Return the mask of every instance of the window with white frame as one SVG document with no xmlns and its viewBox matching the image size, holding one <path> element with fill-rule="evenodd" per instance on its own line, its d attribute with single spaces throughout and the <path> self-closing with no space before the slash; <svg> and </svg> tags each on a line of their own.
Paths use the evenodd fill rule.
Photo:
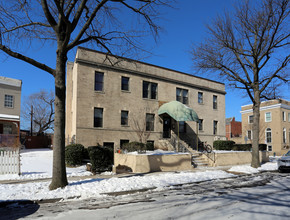
<svg viewBox="0 0 290 220">
<path fill-rule="evenodd" d="M 290 122 L 290 111 L 288 114 L 288 122 Z"/>
<path fill-rule="evenodd" d="M 272 151 L 272 147 L 273 146 L 269 145 L 267 147 L 269 152 L 270 151 L 271 152 Z"/>
<path fill-rule="evenodd" d="M 271 122 L 272 120 L 271 112 L 266 112 L 265 115 L 265 122 Z"/>
<path fill-rule="evenodd" d="M 251 125 L 253 122 L 253 115 L 250 115 L 248 118 L 248 121 Z"/>
<path fill-rule="evenodd" d="M 272 135 L 271 128 L 267 128 L 266 131 L 266 143 L 271 143 L 272 141 Z"/>
<path fill-rule="evenodd" d="M 248 140 L 252 140 L 252 131 L 250 130 L 247 131 L 247 136 Z"/>
<path fill-rule="evenodd" d="M 283 121 L 286 121 L 286 112 L 282 112 L 282 115 Z"/>
<path fill-rule="evenodd" d="M 286 138 L 286 128 L 283 128 L 283 136 L 282 134 L 283 138 L 283 142 L 285 145 L 287 141 Z"/>
<path fill-rule="evenodd" d="M 14 98 L 14 96 L 13 95 L 9 95 L 5 94 L 4 105 L 4 107 L 11 108 L 13 108 Z"/>
</svg>

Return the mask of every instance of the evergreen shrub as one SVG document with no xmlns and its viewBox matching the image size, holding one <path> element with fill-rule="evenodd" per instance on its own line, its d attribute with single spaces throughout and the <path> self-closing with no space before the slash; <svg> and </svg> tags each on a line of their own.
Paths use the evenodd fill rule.
<svg viewBox="0 0 290 220">
<path fill-rule="evenodd" d="M 113 149 L 107 147 L 99 146 L 91 146 L 89 147 L 88 148 L 88 152 L 92 166 L 92 170 L 91 170 L 94 174 L 97 173 L 106 171 L 110 171 L 112 170 L 113 160 Z"/>
<path fill-rule="evenodd" d="M 214 141 L 213 144 L 213 148 L 216 150 L 232 150 L 234 146 L 235 142 L 233 141 L 217 140 L 218 141 Z"/>
<path fill-rule="evenodd" d="M 82 164 L 83 156 L 84 146 L 80 144 L 70 144 L 65 147 L 65 161 L 67 165 L 72 166 L 77 166 Z"/>
</svg>

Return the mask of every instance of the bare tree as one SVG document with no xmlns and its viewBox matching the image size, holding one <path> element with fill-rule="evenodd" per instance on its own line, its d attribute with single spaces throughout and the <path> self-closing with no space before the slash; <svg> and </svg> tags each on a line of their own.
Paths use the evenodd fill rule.
<svg viewBox="0 0 290 220">
<path fill-rule="evenodd" d="M 252 160 L 251 167 L 260 167 L 258 148 L 259 142 L 260 106 L 261 98 L 266 96 L 267 89 L 272 81 L 289 83 L 289 70 L 287 73 L 286 68 L 290 60 L 289 5 L 289 0 L 264 0 L 262 1 L 244 1 L 236 7 L 236 10 L 231 14 L 226 13 L 222 16 L 217 16 L 215 20 L 207 27 L 209 31 L 209 38 L 199 45 L 193 48 L 192 56 L 195 66 L 203 70 L 218 73 L 220 77 L 228 80 L 229 84 L 236 88 L 244 90 L 252 102 L 254 119 L 253 128 L 253 143 Z"/>
<path fill-rule="evenodd" d="M 151 134 L 151 129 L 147 129 L 146 117 L 141 118 L 139 117 L 135 117 L 133 116 L 131 120 L 132 120 L 132 128 L 134 132 L 135 132 L 139 140 L 139 142 L 144 143 L 146 143 Z"/>
<path fill-rule="evenodd" d="M 27 120 L 25 121 L 30 121 L 31 119 L 31 114 L 33 114 L 33 130 L 37 135 L 41 135 L 42 134 L 46 131 L 50 129 L 53 130 L 54 114 L 54 94 L 51 90 L 50 92 L 43 90 L 39 91 L 41 92 L 34 93 L 25 98 L 21 111 L 22 113 L 22 117 Z"/>
<path fill-rule="evenodd" d="M 111 54 L 115 54 L 121 51 L 126 52 L 127 56 L 130 51 L 142 51 L 143 46 L 137 39 L 141 36 L 146 36 L 150 35 L 156 37 L 160 28 L 156 24 L 155 20 L 158 16 L 160 7 L 168 4 L 170 0 L 39 0 L 35 1 L 31 0 L 20 0 L 16 1 L 1 1 L 0 6 L 0 49 L 8 55 L 28 63 L 51 74 L 55 79 L 55 103 L 53 165 L 53 172 L 52 181 L 49 188 L 54 189 L 68 185 L 64 158 L 65 148 L 65 82 L 67 55 L 74 47 L 84 44 L 92 43 L 96 47 Z M 29 54 L 25 54 L 24 50 L 20 51 L 25 45 L 34 44 L 39 45 L 39 43 L 44 44 L 48 42 L 52 42 L 56 44 L 56 63 L 55 68 L 36 60 Z M 126 19 L 131 14 L 130 20 Z M 126 17 L 122 16 L 126 13 Z"/>
</svg>

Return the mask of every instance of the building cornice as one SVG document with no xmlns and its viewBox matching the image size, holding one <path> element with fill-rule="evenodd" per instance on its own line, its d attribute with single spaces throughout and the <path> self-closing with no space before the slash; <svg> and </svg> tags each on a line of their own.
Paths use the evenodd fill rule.
<svg viewBox="0 0 290 220">
<path fill-rule="evenodd" d="M 0 76 L 0 84 L 11 86 L 17 87 L 21 87 L 22 85 L 22 81 L 20 80 L 10 78 L 6 77 L 4 77 Z"/>
<path fill-rule="evenodd" d="M 277 108 L 281 108 L 285 109 L 290 110 L 290 106 L 282 103 L 277 104 L 268 106 L 266 106 L 260 107 L 260 111 L 264 111 Z M 248 109 L 246 110 L 240 111 L 241 115 L 242 114 L 252 113 L 253 111 L 253 109 Z"/>
<path fill-rule="evenodd" d="M 14 115 L 0 114 L 0 120 L 14 120 L 19 121 L 20 119 L 21 118 L 17 115 Z"/>
<path fill-rule="evenodd" d="M 105 69 L 112 70 L 124 73 L 129 73 L 133 75 L 138 75 L 140 76 L 154 79 L 169 82 L 185 86 L 202 90 L 204 90 L 220 94 L 225 95 L 226 93 L 225 91 L 211 88 L 210 87 L 202 86 L 186 82 L 173 79 L 165 77 L 154 75 L 155 74 L 146 73 L 138 71 L 110 65 L 86 60 L 78 58 L 76 58 L 75 62 L 87 65 L 91 65 L 96 67 Z M 220 83 L 213 81 L 210 82 L 221 84 Z M 189 76 L 196 77 L 194 76 L 187 74 Z"/>
<path fill-rule="evenodd" d="M 126 60 L 130 62 L 140 63 L 141 64 L 149 66 L 154 67 L 161 69 L 170 71 L 181 74 L 197 78 L 198 79 L 207 80 L 205 81 L 213 82 L 218 84 L 225 85 L 224 83 L 208 79 L 193 75 L 183 72 L 172 69 L 171 69 L 164 67 L 148 63 L 137 60 L 132 59 L 116 55 L 111 55 L 111 56 L 122 59 L 122 60 Z M 80 49 L 90 51 L 96 53 L 102 54 L 107 56 L 108 55 L 110 54 L 103 52 L 95 50 L 92 49 L 79 46 L 78 49 Z"/>
</svg>

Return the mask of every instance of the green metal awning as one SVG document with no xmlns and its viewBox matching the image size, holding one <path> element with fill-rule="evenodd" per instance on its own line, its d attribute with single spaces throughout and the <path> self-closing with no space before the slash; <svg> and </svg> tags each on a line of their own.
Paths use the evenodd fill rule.
<svg viewBox="0 0 290 220">
<path fill-rule="evenodd" d="M 192 109 L 185 105 L 180 102 L 176 101 L 171 101 L 161 106 L 158 111 L 158 115 L 168 114 L 171 117 L 177 121 L 194 121 L 198 122 L 199 120 L 197 113 Z"/>
</svg>

